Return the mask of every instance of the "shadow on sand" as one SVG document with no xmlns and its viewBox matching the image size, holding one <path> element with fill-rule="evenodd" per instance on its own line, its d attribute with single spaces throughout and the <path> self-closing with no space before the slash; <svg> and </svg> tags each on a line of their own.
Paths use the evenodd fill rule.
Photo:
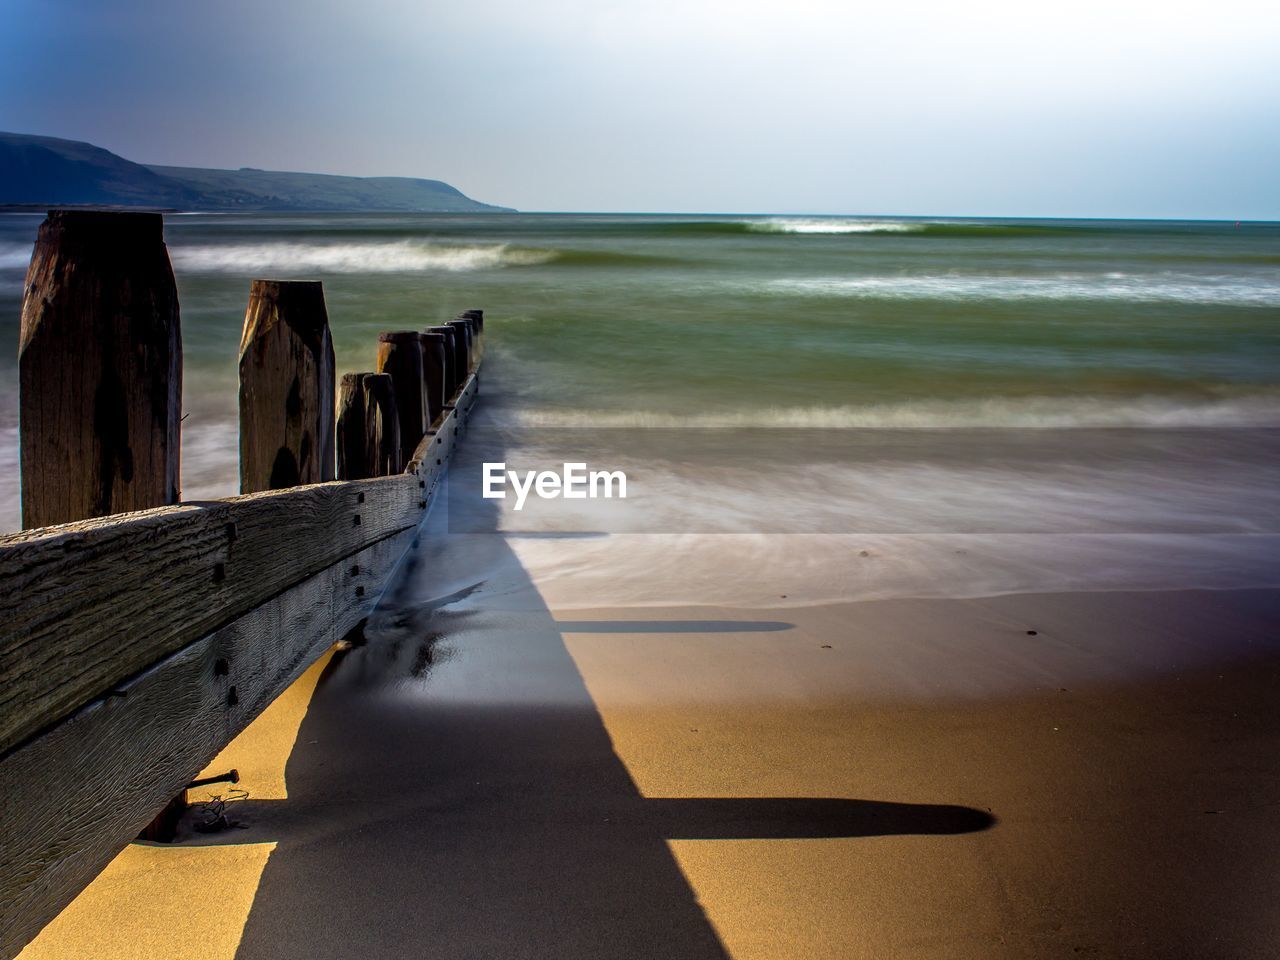
<svg viewBox="0 0 1280 960">
<path fill-rule="evenodd" d="M 595 633 L 599 634 L 646 633 L 738 633 L 786 631 L 794 628 L 793 624 L 779 621 L 734 620 L 614 620 L 556 621 L 556 626 L 561 633 Z"/>
<path fill-rule="evenodd" d="M 560 633 L 564 630 L 769 630 L 789 628 L 781 623 L 611 621 L 557 624 L 502 535 L 450 535 L 438 505 L 399 581 L 369 625 L 366 643 L 334 657 L 318 686 L 287 766 L 288 800 L 243 803 L 237 812 L 251 828 L 204 839 L 204 843 L 278 841 L 264 872 L 240 945 L 240 960 L 303 958 L 653 958 L 715 960 L 727 955 L 666 843 L 668 839 L 814 838 L 967 833 L 993 824 L 990 814 L 965 807 L 822 798 L 643 798 L 623 765 Z"/>
</svg>

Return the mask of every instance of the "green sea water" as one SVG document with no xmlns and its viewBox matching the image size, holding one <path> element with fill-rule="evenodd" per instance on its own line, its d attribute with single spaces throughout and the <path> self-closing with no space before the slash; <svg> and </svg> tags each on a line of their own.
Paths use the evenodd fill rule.
<svg viewBox="0 0 1280 960">
<path fill-rule="evenodd" d="M 371 369 L 377 332 L 443 322 L 467 307 L 486 310 L 486 405 L 493 416 L 549 425 L 895 427 L 1280 426 L 1280 224 L 1187 222 L 597 215 L 192 215 L 167 216 L 166 235 L 180 291 L 185 361 L 184 484 L 189 497 L 234 493 L 236 354 L 249 282 L 258 276 L 323 280 L 340 372 Z M 10 213 L 0 217 L 0 504 L 11 527 L 16 520 L 16 349 L 22 278 L 40 217 Z"/>
</svg>

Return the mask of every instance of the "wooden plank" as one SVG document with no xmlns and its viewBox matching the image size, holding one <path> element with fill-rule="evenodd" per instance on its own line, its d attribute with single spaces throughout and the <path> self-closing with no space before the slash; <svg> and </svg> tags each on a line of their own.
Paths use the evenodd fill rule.
<svg viewBox="0 0 1280 960">
<path fill-rule="evenodd" d="M 160 659 L 226 623 L 301 580 L 391 534 L 416 525 L 443 468 L 435 452 L 415 458 L 406 474 L 367 480 L 321 484 L 101 518 L 0 537 L 0 754 Z M 475 399 L 476 382 L 473 376 L 438 429 L 419 446 L 426 451 L 445 433 L 449 436 Z"/>
<path fill-rule="evenodd" d="M 51 528 L 37 535 L 0 538 L 0 750 L 6 749 L 145 667 L 262 602 L 301 579 L 418 520 L 419 487 L 413 476 L 401 475 L 394 478 L 318 485 L 201 504 L 191 504 Z"/>
<path fill-rule="evenodd" d="M 473 373 L 444 410 L 444 417 L 425 436 L 406 467 L 407 472 L 421 477 L 427 491 L 434 490 L 443 473 L 454 446 L 465 433 L 465 428 L 475 403 L 479 388 L 478 373 Z"/>
<path fill-rule="evenodd" d="M 95 701 L 0 761 L 0 949 L 0 956 L 11 958 L 84 888 L 154 815 L 313 661 L 372 611 L 384 583 L 418 532 L 414 528 L 390 536 L 306 580 L 119 686 L 117 693 Z"/>
</svg>

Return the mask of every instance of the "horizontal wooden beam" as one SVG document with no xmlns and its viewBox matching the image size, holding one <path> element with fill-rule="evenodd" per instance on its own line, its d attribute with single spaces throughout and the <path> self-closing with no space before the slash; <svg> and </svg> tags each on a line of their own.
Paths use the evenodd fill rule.
<svg viewBox="0 0 1280 960">
<path fill-rule="evenodd" d="M 36 644 L 55 643 L 69 662 L 49 664 L 63 682 L 93 693 L 0 756 L 0 959 L 9 960 L 78 894 L 139 830 L 317 657 L 369 615 L 406 550 L 416 547 L 419 520 L 437 492 L 476 397 L 478 382 L 474 374 L 419 446 L 406 475 L 351 483 L 326 484 L 188 507 L 168 508 L 116 518 L 33 531 L 0 542 L 4 650 L 22 650 L 10 634 L 25 627 Z M 242 611 L 245 596 L 260 596 L 265 591 L 237 573 L 237 592 L 216 603 L 205 575 L 214 557 L 246 566 L 278 584 L 289 578 L 273 569 L 272 559 L 293 571 L 291 582 Z M 199 524 L 219 509 L 273 500 L 275 527 L 255 518 L 251 536 L 209 540 Z M 12 729 L 31 729 L 30 715 L 7 674 L 0 681 L 6 705 L 20 714 Z M 183 643 L 190 630 L 183 618 L 224 621 Z M 305 546 L 324 557 L 342 556 L 319 569 L 302 555 Z M 84 654 L 99 687 L 81 678 L 74 658 Z M 343 536 L 348 520 L 359 513 L 366 537 Z M 194 534 L 212 555 L 183 550 L 182 540 Z M 111 625 L 104 628 L 75 604 L 78 583 L 80 599 Z M 297 522 L 311 543 L 292 531 L 289 503 L 304 513 Z M 29 594 L 16 597 L 6 588 L 20 575 Z M 22 620 L 28 601 L 42 633 Z M 170 557 L 171 569 L 147 555 L 151 549 Z M 141 669 L 129 667 L 148 651 L 157 652 Z M 116 594 L 90 578 L 106 576 L 115 584 Z M 164 630 L 164 643 L 150 642 L 145 633 Z M 268 555 L 250 562 L 247 544 Z M 58 700 L 46 695 L 38 702 L 44 712 Z M 290 546 L 272 546 L 271 529 Z M 230 569 L 224 569 L 218 587 L 232 582 Z M 133 613 L 133 622 L 113 609 L 118 604 Z M 356 549 L 330 547 L 328 536 Z M 144 571 L 128 573 L 129 564 L 145 564 Z M 113 560 L 112 544 L 124 552 Z"/>
<path fill-rule="evenodd" d="M 48 527 L 0 537 L 0 754 L 167 655 L 187 645 L 307 577 L 419 521 L 439 469 L 437 453 L 475 399 L 476 383 L 473 375 L 433 434 L 425 437 L 404 475 L 358 481 L 325 483 L 213 501 L 190 503 Z"/>
<path fill-rule="evenodd" d="M 183 789 L 218 752 L 318 657 L 372 611 L 384 581 L 417 531 L 406 529 L 307 579 L 121 685 L 114 694 L 95 701 L 52 729 L 0 760 L 0 821 L 6 826 L 0 839 L 0 956 L 11 958 L 130 842 L 165 803 Z"/>
</svg>

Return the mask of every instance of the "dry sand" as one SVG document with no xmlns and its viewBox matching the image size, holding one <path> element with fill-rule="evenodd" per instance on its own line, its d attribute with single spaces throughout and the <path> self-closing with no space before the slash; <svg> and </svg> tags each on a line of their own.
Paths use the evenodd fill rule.
<svg viewBox="0 0 1280 960">
<path fill-rule="evenodd" d="M 900 600 L 771 610 L 679 609 L 485 611 L 488 585 L 472 595 L 401 604 L 359 649 L 339 652 L 210 766 L 239 766 L 252 796 L 235 813 L 248 827 L 214 836 L 189 834 L 180 848 L 131 847 L 22 956 L 401 958 L 407 957 L 714 958 L 1272 957 L 1280 940 L 1280 682 L 1276 591 L 1018 595 L 975 600 Z M 432 595 L 416 571 L 415 599 Z"/>
</svg>

